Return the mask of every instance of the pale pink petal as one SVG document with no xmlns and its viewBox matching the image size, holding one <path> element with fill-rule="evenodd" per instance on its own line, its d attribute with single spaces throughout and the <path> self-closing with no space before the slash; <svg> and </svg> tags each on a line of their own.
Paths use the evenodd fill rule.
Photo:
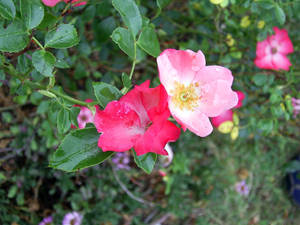
<svg viewBox="0 0 300 225">
<path fill-rule="evenodd" d="M 270 42 L 269 44 L 268 39 L 265 40 L 257 43 L 256 52 L 256 56 L 259 58 L 261 58 L 269 54 L 270 52 Z"/>
<path fill-rule="evenodd" d="M 233 81 L 233 77 L 231 71 L 228 69 L 224 67 L 220 66 L 206 66 L 204 67 L 198 71 L 195 77 L 194 81 L 199 81 L 199 84 L 200 86 L 204 84 L 212 82 L 217 80 L 221 80 L 225 81 L 231 85 Z"/>
<path fill-rule="evenodd" d="M 223 80 L 216 80 L 218 81 L 211 82 L 204 85 L 200 87 L 201 89 L 201 94 L 199 103 L 198 108 L 199 111 L 203 113 L 207 116 L 210 117 L 214 117 L 219 115 L 226 110 L 233 108 L 238 102 L 238 97 L 236 93 L 231 89 L 231 83 L 227 82 Z"/>
<path fill-rule="evenodd" d="M 287 56 L 277 53 L 278 54 L 274 54 L 272 58 L 272 62 L 275 68 L 273 69 L 277 70 L 281 70 L 280 69 L 288 71 L 290 66 L 291 66 L 291 64 L 288 58 L 287 57 Z"/>
<path fill-rule="evenodd" d="M 43 3 L 47 6 L 54 7 L 57 3 L 61 1 L 62 0 L 42 0 Z"/>
<path fill-rule="evenodd" d="M 200 50 L 196 53 L 190 50 L 182 50 L 168 49 L 163 51 L 157 59 L 159 74 L 160 80 L 162 84 L 165 88 L 169 94 L 172 89 L 175 81 L 188 85 L 192 82 L 195 76 L 196 72 L 205 66 L 205 58 L 203 54 Z"/>
<path fill-rule="evenodd" d="M 275 68 L 272 62 L 272 55 L 267 55 L 264 57 L 260 58 L 256 58 L 254 62 L 257 67 L 263 69 L 275 69 Z"/>
<path fill-rule="evenodd" d="M 98 142 L 98 146 L 104 151 L 115 151 L 120 152 L 128 150 L 134 146 L 135 141 L 139 136 L 143 134 L 144 130 L 140 126 L 140 121 L 138 116 L 135 111 L 131 110 L 125 103 L 121 103 L 117 101 L 111 101 L 106 107 L 103 111 L 97 109 L 95 117 L 94 123 L 98 131 L 102 133 L 100 137 Z"/>
<path fill-rule="evenodd" d="M 139 138 L 136 143 L 134 147 L 135 150 L 138 156 L 149 152 L 153 152 L 157 154 L 166 155 L 168 155 L 167 151 L 164 148 L 167 143 L 175 141 L 179 138 L 180 134 L 180 129 L 174 124 L 169 121 L 165 120 L 160 122 L 154 123 L 148 128 L 144 135 Z"/>
<path fill-rule="evenodd" d="M 169 101 L 169 107 L 172 114 L 179 124 L 182 125 L 183 129 L 188 129 L 192 132 L 201 137 L 203 137 L 207 136 L 212 132 L 213 128 L 208 118 L 204 113 L 194 110 L 195 111 L 181 110 L 172 104 L 172 101 Z"/>
<path fill-rule="evenodd" d="M 284 40 L 288 37 L 288 32 L 284 29 L 280 29 L 277 27 L 273 27 L 273 31 L 275 32 L 275 35 L 271 35 L 279 42 L 280 42 Z"/>
<path fill-rule="evenodd" d="M 285 54 L 289 54 L 293 52 L 294 51 L 292 42 L 291 41 L 289 38 L 290 37 L 286 37 L 286 39 L 282 40 L 283 41 L 278 44 L 278 48 L 277 49 L 279 53 Z"/>
<path fill-rule="evenodd" d="M 226 111 L 220 114 L 220 115 L 216 117 L 212 117 L 211 120 L 212 125 L 216 127 L 219 127 L 223 122 L 228 121 L 233 121 L 233 112 L 230 110 L 226 110 Z"/>
<path fill-rule="evenodd" d="M 92 112 L 86 107 L 80 107 L 80 111 L 77 117 L 78 125 L 78 126 L 80 129 L 85 128 L 87 122 L 88 123 L 93 123 L 94 119 L 94 116 Z"/>
</svg>

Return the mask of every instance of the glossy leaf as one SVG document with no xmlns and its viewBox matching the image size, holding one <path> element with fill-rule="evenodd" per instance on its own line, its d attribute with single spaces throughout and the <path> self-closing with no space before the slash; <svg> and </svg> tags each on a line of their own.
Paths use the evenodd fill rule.
<svg viewBox="0 0 300 225">
<path fill-rule="evenodd" d="M 126 87 L 128 89 L 130 89 L 132 85 L 131 82 L 130 78 L 129 77 L 126 73 L 122 73 L 122 82 L 125 88 Z"/>
<path fill-rule="evenodd" d="M 136 4 L 134 0 L 112 0 L 112 3 L 114 7 L 120 14 L 125 24 L 129 29 L 133 36 L 135 37 L 140 30 L 142 26 L 142 18 L 137 5 Z"/>
<path fill-rule="evenodd" d="M 104 108 L 110 101 L 114 100 L 118 100 L 122 95 L 122 93 L 115 87 L 109 84 L 101 82 L 94 82 L 93 85 L 95 95 L 100 105 Z"/>
<path fill-rule="evenodd" d="M 47 51 L 41 50 L 37 51 L 35 51 L 32 56 L 32 62 L 35 69 L 43 75 L 48 77 L 53 76 L 52 72 L 56 61 L 55 56 L 53 56 L 53 54 Z"/>
<path fill-rule="evenodd" d="M 139 156 L 137 156 L 135 151 L 132 149 L 134 157 L 134 160 L 138 167 L 139 167 L 145 171 L 145 172 L 149 174 L 151 173 L 153 169 L 157 158 L 157 154 L 153 153 L 149 153 Z"/>
<path fill-rule="evenodd" d="M 154 57 L 158 57 L 161 51 L 160 52 L 160 47 L 159 42 L 157 36 L 153 27 L 149 25 L 144 28 L 143 29 L 140 35 L 137 43 L 139 46 L 140 47 L 149 54 Z"/>
<path fill-rule="evenodd" d="M 28 29 L 32 29 L 36 27 L 40 24 L 43 19 L 44 15 L 44 10 L 43 6 L 39 0 L 29 0 L 31 1 L 25 0 L 21 0 L 20 2 L 21 14 L 24 21 Z"/>
<path fill-rule="evenodd" d="M 121 50 L 125 53 L 131 58 L 133 59 L 134 57 L 134 42 L 133 38 L 128 29 L 117 27 L 113 32 L 111 36 L 112 40 L 119 46 Z"/>
<path fill-rule="evenodd" d="M 61 24 L 55 29 L 47 33 L 45 39 L 45 47 L 57 48 L 58 49 L 69 48 L 78 44 L 79 40 L 78 37 L 77 32 L 74 26 L 69 24 Z"/>
<path fill-rule="evenodd" d="M 1 0 L 0 3 L 0 16 L 1 16 L 5 19 L 10 20 L 14 19 L 16 14 L 16 9 L 14 4 L 12 0 Z"/>
<path fill-rule="evenodd" d="M 258 86 L 262 86 L 267 84 L 268 78 L 265 74 L 256 74 L 256 75 L 252 77 L 254 78 L 252 78 L 254 83 Z"/>
<path fill-rule="evenodd" d="M 279 23 L 279 24 L 283 25 L 285 23 L 286 17 L 285 13 L 281 7 L 277 4 L 276 5 L 274 11 L 275 12 L 275 16 L 277 20 Z"/>
<path fill-rule="evenodd" d="M 73 131 L 65 137 L 61 144 L 54 154 L 52 155 L 49 166 L 58 169 L 69 172 L 72 172 L 77 170 L 82 169 L 96 165 L 102 162 L 111 156 L 114 152 L 103 152 L 97 145 L 100 133 L 99 135 L 95 128 L 86 128 L 82 129 L 78 129 Z"/>
<path fill-rule="evenodd" d="M 157 5 L 160 9 L 160 10 L 167 6 L 172 0 L 156 0 Z"/>
<path fill-rule="evenodd" d="M 7 52 L 18 52 L 24 49 L 27 45 L 29 41 L 28 32 L 27 34 L 26 27 L 19 21 L 15 21 L 9 25 L 6 29 L 0 26 L 0 51 Z"/>
<path fill-rule="evenodd" d="M 70 116 L 70 112 L 67 110 L 63 108 L 58 112 L 57 117 L 57 124 L 58 132 L 61 133 L 65 133 L 70 129 L 71 125 Z"/>
</svg>

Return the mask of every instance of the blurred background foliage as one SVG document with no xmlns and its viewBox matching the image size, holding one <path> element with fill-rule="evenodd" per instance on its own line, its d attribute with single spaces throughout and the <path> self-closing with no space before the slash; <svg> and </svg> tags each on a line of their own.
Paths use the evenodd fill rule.
<svg viewBox="0 0 300 225">
<path fill-rule="evenodd" d="M 233 89 L 243 91 L 246 96 L 243 106 L 235 111 L 239 117 L 239 136 L 234 142 L 228 134 L 220 134 L 216 128 L 210 137 L 200 138 L 189 132 L 183 133 L 177 142 L 171 144 L 175 157 L 169 167 L 163 168 L 159 162 L 150 175 L 137 168 L 131 155 L 130 170 L 112 170 L 113 165 L 108 162 L 73 173 L 67 173 L 47 167 L 51 156 L 68 130 L 57 131 L 57 113 L 62 108 L 73 104 L 44 96 L 33 87 L 22 83 L 19 78 L 13 77 L 6 71 L 0 69 L 0 224 L 38 224 L 44 216 L 53 215 L 55 224 L 60 224 L 65 213 L 72 210 L 79 211 L 84 215 L 83 224 L 191 224 L 204 225 L 208 224 L 237 225 L 257 224 L 264 225 L 300 224 L 299 209 L 293 204 L 285 190 L 285 176 L 290 161 L 299 151 L 299 116 L 294 118 L 291 97 L 300 98 L 299 28 L 300 16 L 300 2 L 291 0 L 223 1 L 222 5 L 200 0 L 137 0 L 136 2 L 143 17 L 143 23 L 150 23 L 157 33 L 161 51 L 167 48 L 203 50 L 208 65 L 221 65 L 229 68 L 235 77 Z M 91 82 L 100 81 L 114 85 L 119 89 L 123 89 L 122 72 L 130 74 L 132 62 L 111 38 L 112 32 L 119 26 L 124 26 L 120 16 L 109 0 L 93 0 L 84 6 L 71 8 L 61 15 L 65 7 L 63 2 L 52 8 L 44 6 L 44 20 L 30 32 L 39 40 L 43 40 L 46 34 L 57 22 L 75 25 L 79 36 L 79 44 L 71 48 L 50 50 L 56 58 L 55 89 L 82 100 L 90 98 L 96 100 Z M 296 51 L 289 56 L 292 66 L 289 72 L 260 70 L 254 66 L 256 43 L 271 34 L 274 26 L 286 28 Z M 11 63 L 17 72 L 26 76 L 32 81 L 47 85 L 48 78 L 33 68 L 31 57 L 38 46 L 33 41 L 20 53 L 0 53 L 1 66 L 6 62 Z M 133 84 L 139 84 L 148 79 L 155 87 L 159 82 L 155 58 L 149 55 L 138 47 L 137 54 L 137 63 L 133 76 Z M 234 185 L 241 180 L 246 180 L 251 193 L 245 197 L 236 192 Z M 19 1 L 14 0 L 17 18 L 20 14 Z M 0 21 L 1 29 L 10 23 L 3 17 Z M 167 176 L 161 176 L 158 170 L 163 170 Z"/>
</svg>

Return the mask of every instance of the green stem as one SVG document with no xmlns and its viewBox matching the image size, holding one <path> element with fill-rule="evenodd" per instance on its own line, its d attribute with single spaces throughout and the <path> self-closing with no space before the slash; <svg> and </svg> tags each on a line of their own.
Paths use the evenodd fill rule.
<svg viewBox="0 0 300 225">
<path fill-rule="evenodd" d="M 42 44 L 41 44 L 33 35 L 32 40 L 34 40 L 37 45 L 43 50 L 44 50 L 44 48 Z"/>
<path fill-rule="evenodd" d="M 3 67 L 7 73 L 8 74 L 12 76 L 17 78 L 28 85 L 34 89 L 36 89 L 45 90 L 50 92 L 74 104 L 78 104 L 79 105 L 88 107 L 90 109 L 94 109 L 93 106 L 99 104 L 96 102 L 91 102 L 89 103 L 82 101 L 76 99 L 67 95 L 52 89 L 47 89 L 47 87 L 37 83 L 27 80 L 24 81 L 24 77 L 16 71 L 14 67 L 10 64 L 8 65 L 4 65 Z"/>
<path fill-rule="evenodd" d="M 135 68 L 136 62 L 136 42 L 134 39 L 134 57 L 132 66 L 131 71 L 129 77 L 131 81 L 132 79 L 133 73 Z"/>
</svg>

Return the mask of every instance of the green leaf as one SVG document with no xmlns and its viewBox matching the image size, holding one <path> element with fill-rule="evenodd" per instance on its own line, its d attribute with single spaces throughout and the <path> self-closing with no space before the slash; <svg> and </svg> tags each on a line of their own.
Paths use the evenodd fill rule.
<svg viewBox="0 0 300 225">
<path fill-rule="evenodd" d="M 61 133 L 65 133 L 69 130 L 71 126 L 70 115 L 69 111 L 63 108 L 58 112 L 57 119 L 57 124 L 58 132 Z"/>
<path fill-rule="evenodd" d="M 16 9 L 14 4 L 12 0 L 1 0 L 0 3 L 0 14 L 4 19 L 11 20 L 15 18 L 16 13 Z"/>
<path fill-rule="evenodd" d="M 41 0 L 29 0 L 31 1 L 25 0 L 21 0 L 20 2 L 21 14 L 23 19 L 24 19 L 26 26 L 28 29 L 32 29 L 36 27 L 40 24 L 43 19 L 44 15 L 44 10 L 43 6 L 40 1 Z"/>
<path fill-rule="evenodd" d="M 134 160 L 138 167 L 139 167 L 145 171 L 145 172 L 149 174 L 151 173 L 153 169 L 157 158 L 157 154 L 153 153 L 147 153 L 140 156 L 137 156 L 135 151 L 136 150 L 132 149 L 134 157 Z"/>
<path fill-rule="evenodd" d="M 93 82 L 93 86 L 95 95 L 100 105 L 104 108 L 110 101 L 114 100 L 118 100 L 122 95 L 122 93 L 115 87 L 109 84 L 101 82 Z"/>
<path fill-rule="evenodd" d="M 1 82 L 5 80 L 5 74 L 3 70 L 0 70 L 0 88 L 2 86 L 3 82 Z"/>
<path fill-rule="evenodd" d="M 16 185 L 12 185 L 14 186 L 11 186 L 8 192 L 8 198 L 12 198 L 15 197 L 15 196 L 17 192 L 18 188 Z"/>
<path fill-rule="evenodd" d="M 285 23 L 286 17 L 286 16 L 282 8 L 277 4 L 275 5 L 275 9 L 274 13 L 275 11 L 275 16 L 277 20 L 279 23 L 279 24 L 283 25 Z"/>
<path fill-rule="evenodd" d="M 55 153 L 52 155 L 49 166 L 58 169 L 70 172 L 96 165 L 102 162 L 111 156 L 114 152 L 103 152 L 97 145 L 100 134 L 96 130 L 95 128 L 85 128 L 83 129 L 78 129 L 73 131 L 65 137 L 61 144 Z"/>
<path fill-rule="evenodd" d="M 160 9 L 161 10 L 169 4 L 172 0 L 156 0 L 157 5 Z"/>
<path fill-rule="evenodd" d="M 48 47 L 60 49 L 69 48 L 78 44 L 79 42 L 77 32 L 74 26 L 69 24 L 61 24 L 55 29 L 47 33 L 45 39 L 45 47 Z"/>
<path fill-rule="evenodd" d="M 72 107 L 70 113 L 70 117 L 71 123 L 77 127 L 78 127 L 78 123 L 77 119 L 78 115 L 80 112 L 80 107 Z"/>
<path fill-rule="evenodd" d="M 43 75 L 47 77 L 49 77 L 53 76 L 52 72 L 55 64 L 56 59 L 54 55 L 51 53 L 47 51 L 41 50 L 34 52 L 32 56 L 32 62 L 35 69 Z"/>
<path fill-rule="evenodd" d="M 42 21 L 37 28 L 38 29 L 44 29 L 48 28 L 48 29 L 54 26 L 56 23 L 58 19 L 59 18 L 51 14 L 46 11 L 44 14 L 44 17 Z"/>
<path fill-rule="evenodd" d="M 19 21 L 15 21 L 12 23 L 5 29 L 1 26 L 0 29 L 0 51 L 7 52 L 18 52 L 24 49 L 27 45 L 29 40 L 27 32 L 25 26 Z"/>
<path fill-rule="evenodd" d="M 127 29 L 119 27 L 113 31 L 113 32 L 111 36 L 112 40 L 117 44 L 118 44 L 119 48 L 125 53 L 132 59 L 134 58 L 134 41 L 132 36 Z"/>
<path fill-rule="evenodd" d="M 256 74 L 256 75 L 252 77 L 254 78 L 252 78 L 254 83 L 258 86 L 262 86 L 267 84 L 268 78 L 265 74 Z"/>
<path fill-rule="evenodd" d="M 128 89 L 130 89 L 132 85 L 131 81 L 129 77 L 126 73 L 123 72 L 122 75 L 122 80 L 123 86 L 127 88 Z"/>
<path fill-rule="evenodd" d="M 112 0 L 112 3 L 114 7 L 120 14 L 126 26 L 128 27 L 132 34 L 134 38 L 142 27 L 142 18 L 138 8 L 134 0 Z"/>
<path fill-rule="evenodd" d="M 159 43 L 155 30 L 152 26 L 148 26 L 144 28 L 143 29 L 139 37 L 137 44 L 145 51 L 152 56 L 155 57 L 159 56 L 160 52 L 160 47 Z"/>
</svg>

